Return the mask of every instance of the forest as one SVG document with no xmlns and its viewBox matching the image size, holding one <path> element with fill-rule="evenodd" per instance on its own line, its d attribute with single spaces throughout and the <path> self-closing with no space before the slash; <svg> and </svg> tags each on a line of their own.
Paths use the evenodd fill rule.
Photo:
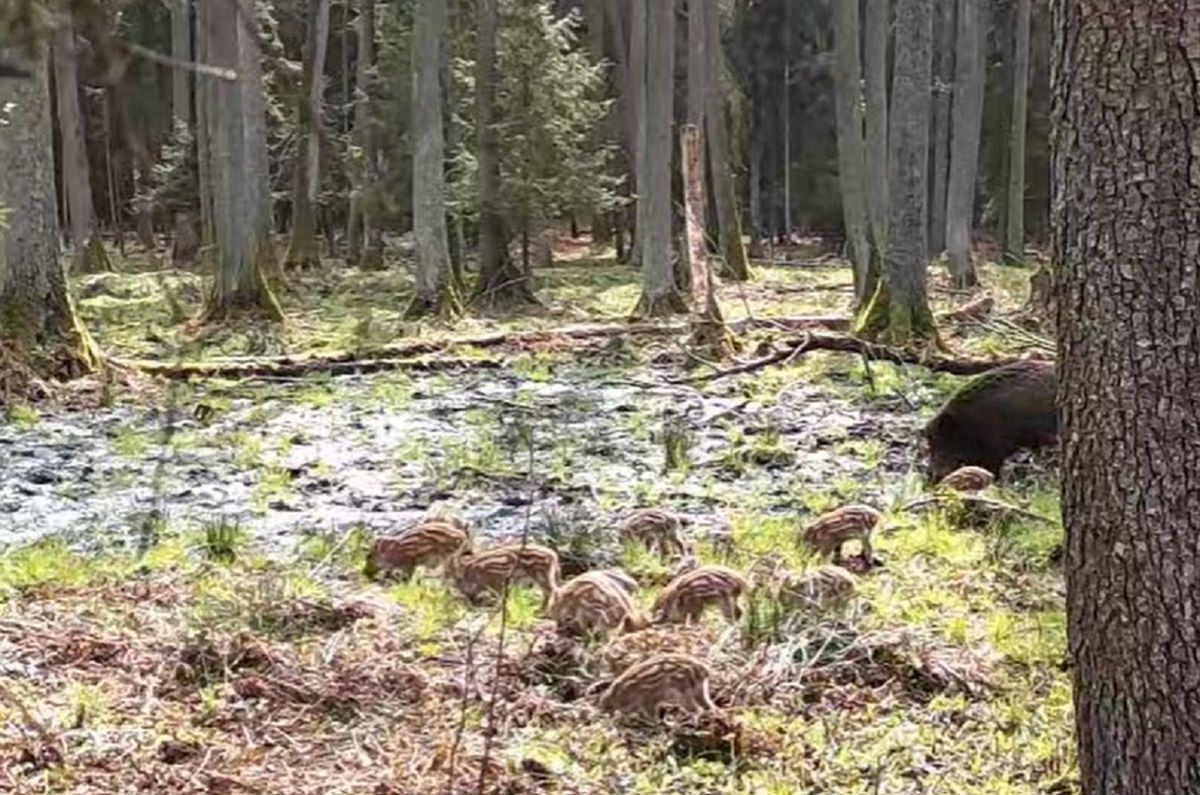
<svg viewBox="0 0 1200 795">
<path fill-rule="evenodd" d="M 1196 795 L 1200 784 L 1200 192 L 1200 3 L 1190 0 L 0 0 L 0 792 L 439 795 L 652 793 L 925 795 Z"/>
</svg>

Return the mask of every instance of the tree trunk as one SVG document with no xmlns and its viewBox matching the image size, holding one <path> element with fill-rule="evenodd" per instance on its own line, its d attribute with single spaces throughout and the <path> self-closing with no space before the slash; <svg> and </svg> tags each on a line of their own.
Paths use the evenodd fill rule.
<svg viewBox="0 0 1200 795">
<path fill-rule="evenodd" d="M 867 240 L 867 222 L 862 100 L 861 87 L 859 8 L 857 2 L 839 2 L 834 4 L 835 61 L 833 70 L 836 106 L 838 161 L 845 231 L 853 272 L 856 302 L 860 305 L 870 297 L 863 292 L 870 260 L 870 250 Z"/>
<path fill-rule="evenodd" d="M 950 147 L 951 86 L 954 78 L 955 46 L 955 0 L 935 0 L 933 60 L 933 94 L 931 190 L 929 217 L 929 252 L 932 257 L 940 255 L 945 249 L 946 209 Z"/>
<path fill-rule="evenodd" d="M 450 318 L 459 312 L 451 266 L 446 220 L 444 163 L 445 152 L 441 82 L 442 47 L 446 41 L 447 13 L 446 0 L 418 0 L 414 17 L 412 64 L 415 88 L 412 107 L 413 167 L 413 221 L 416 267 L 416 290 L 405 316 L 412 318 L 432 314 Z"/>
<path fill-rule="evenodd" d="M 328 35 L 329 0 L 308 0 L 305 43 L 303 49 L 303 68 L 302 85 L 297 102 L 296 151 L 294 163 L 291 236 L 284 263 L 289 267 L 310 268 L 320 266 L 319 246 L 316 232 L 316 204 L 320 179 L 319 168 L 319 153 L 322 83 L 324 67 L 325 41 Z"/>
<path fill-rule="evenodd" d="M 0 175 L 0 207 L 4 207 L 0 231 L 0 344 L 41 377 L 74 377 L 94 370 L 99 363 L 93 344 L 77 318 L 68 295 L 65 275 L 59 256 L 47 51 L 39 46 L 30 62 L 33 75 L 28 79 L 0 79 Z M 0 51 L 0 59 L 16 54 Z M 7 384 L 11 373 L 0 374 Z"/>
<path fill-rule="evenodd" d="M 951 159 L 947 190 L 946 242 L 950 271 L 954 285 L 960 289 L 977 285 L 977 277 L 971 257 L 971 234 L 974 215 L 974 203 L 984 105 L 987 14 L 985 0 L 958 0 L 955 71 L 952 116 Z"/>
<path fill-rule="evenodd" d="M 605 0 L 587 0 L 585 7 L 589 53 L 595 63 L 604 63 L 608 60 L 605 44 Z M 613 230 L 606 212 L 601 208 L 594 208 L 591 214 L 591 231 L 592 245 L 598 248 L 613 244 Z M 619 144 L 622 138 L 615 103 L 607 109 L 603 124 L 594 133 L 597 144 L 602 145 L 611 141 Z M 612 75 L 610 71 L 604 85 L 607 97 L 620 93 L 610 83 Z M 570 217 L 575 223 L 575 214 Z"/>
<path fill-rule="evenodd" d="M 1157 0 L 1136 4 L 1111 0 L 1054 0 L 1054 216 L 1053 253 L 1058 311 L 1058 393 L 1062 424 L 1062 505 L 1066 536 L 1067 607 L 1081 785 L 1084 795 L 1192 795 L 1200 785 L 1200 715 L 1195 696 L 1200 667 L 1195 651 L 1200 645 L 1200 557 L 1196 475 L 1200 468 L 1200 431 L 1195 400 L 1200 391 L 1200 350 L 1195 341 L 1200 302 L 1196 289 L 1197 252 L 1200 248 L 1200 169 L 1195 158 L 1200 122 L 1195 86 L 1200 67 L 1200 26 L 1191 0 Z"/>
<path fill-rule="evenodd" d="M 642 155 L 645 179 L 641 187 L 645 207 L 643 224 L 639 224 L 639 238 L 642 242 L 642 270 L 643 293 L 633 314 L 644 317 L 657 317 L 686 311 L 686 306 L 675 285 L 672 254 L 672 182 L 671 177 L 674 80 L 675 28 L 674 3 L 657 0 L 637 0 L 638 5 L 645 5 L 645 114 L 639 118 L 644 148 Z"/>
<path fill-rule="evenodd" d="M 634 104 L 634 118 L 636 123 L 634 183 L 636 187 L 633 232 L 630 259 L 632 264 L 640 266 L 643 258 L 647 202 L 647 176 L 646 171 L 648 163 L 646 155 L 647 135 L 647 9 L 646 0 L 632 0 L 632 25 L 630 45 L 630 67 Z"/>
<path fill-rule="evenodd" d="M 632 23 L 628 2 L 624 0 L 602 0 L 604 4 L 605 18 L 610 35 L 616 86 L 619 137 L 624 158 L 624 193 L 628 202 L 626 207 L 613 212 L 613 224 L 618 260 L 626 259 L 622 239 L 623 227 L 631 230 L 636 206 L 635 202 L 636 192 L 637 103 L 632 61 L 630 29 Z"/>
<path fill-rule="evenodd" d="M 1027 120 L 1031 0 L 1017 0 L 1013 72 L 1013 87 L 1010 136 L 1009 141 L 1009 172 L 1004 243 L 1004 255 L 1007 262 L 1024 262 L 1024 211 L 1026 126 Z"/>
<path fill-rule="evenodd" d="M 721 45 L 720 28 L 720 8 L 717 0 L 704 0 L 710 4 L 704 19 L 706 43 L 705 53 L 707 60 L 705 126 L 709 163 L 712 179 L 713 204 L 716 208 L 720 245 L 724 261 L 723 276 L 736 281 L 749 280 L 749 265 L 738 214 L 736 190 L 730 151 L 723 84 L 724 66 L 724 51 Z"/>
<path fill-rule="evenodd" d="M 171 55 L 177 62 L 192 62 L 191 23 L 191 0 L 174 0 L 170 4 L 171 26 Z M 172 114 L 175 124 L 190 127 L 192 115 L 191 75 L 188 70 L 176 67 L 172 72 Z"/>
<path fill-rule="evenodd" d="M 83 273 L 112 270 L 112 264 L 98 235 L 82 116 L 80 112 L 74 28 L 70 14 L 64 14 L 54 35 L 52 51 L 60 133 L 60 158 L 64 191 L 67 199 L 65 210 L 69 224 L 71 241 L 74 251 L 74 264 L 77 271 Z"/>
<path fill-rule="evenodd" d="M 528 277 L 511 261 L 508 252 L 508 238 L 500 194 L 500 147 L 495 117 L 495 93 L 498 80 L 496 60 L 499 17 L 499 0 L 479 0 L 478 49 L 476 81 L 476 121 L 478 132 L 478 163 L 481 206 L 480 210 L 479 275 L 475 293 L 487 303 L 493 305 L 516 305 L 536 303 Z"/>
<path fill-rule="evenodd" d="M 883 268 L 882 259 L 886 250 L 888 214 L 888 120 L 887 57 L 889 38 L 889 0 L 866 0 L 864 24 L 864 74 L 866 121 L 866 168 L 867 204 L 873 254 L 863 286 L 865 295 L 873 295 Z"/>
<path fill-rule="evenodd" d="M 239 0 L 242 9 L 239 27 L 239 55 L 242 80 L 240 92 L 244 111 L 244 123 L 245 178 L 249 187 L 246 196 L 248 219 L 252 219 L 252 250 L 259 267 L 268 275 L 279 275 L 279 265 L 273 243 L 274 224 L 270 185 L 270 165 L 267 132 L 267 110 L 258 19 L 253 10 L 254 0 Z"/>
<path fill-rule="evenodd" d="M 258 48 L 239 11 L 239 0 L 209 0 L 203 33 L 208 64 L 238 72 L 238 80 L 205 77 L 207 106 L 204 113 L 208 124 L 209 158 L 208 169 L 212 195 L 214 281 L 203 319 L 220 322 L 241 311 L 260 312 L 273 320 L 283 316 L 263 273 L 265 242 L 261 238 L 262 203 L 260 175 L 253 174 L 260 145 L 265 149 L 265 142 L 251 141 L 251 136 L 265 135 L 265 124 L 252 118 L 251 107 L 265 108 L 262 100 L 247 99 L 246 92 L 262 91 L 262 81 L 252 82 L 248 62 L 256 57 Z"/>
<path fill-rule="evenodd" d="M 896 42 L 889 138 L 889 212 L 883 278 L 863 314 L 858 329 L 861 334 L 899 344 L 934 337 L 935 329 L 926 291 L 928 212 L 928 158 L 931 99 L 930 93 L 932 34 L 932 0 L 899 0 L 896 7 Z"/>
</svg>

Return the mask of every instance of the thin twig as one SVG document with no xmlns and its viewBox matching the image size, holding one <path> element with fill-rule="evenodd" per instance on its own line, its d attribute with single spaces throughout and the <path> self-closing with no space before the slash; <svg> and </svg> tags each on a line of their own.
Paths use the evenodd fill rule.
<svg viewBox="0 0 1200 795">
<path fill-rule="evenodd" d="M 484 746 L 477 784 L 477 795 L 483 795 L 495 731 L 494 722 L 494 711 L 499 692 L 507 635 L 508 613 L 508 598 L 513 578 L 516 573 L 516 566 L 505 579 L 501 594 L 501 606 L 500 623 L 492 686 L 485 721 L 485 733 Z M 529 428 L 528 445 L 528 480 L 530 491 L 526 506 L 525 516 L 518 553 L 518 560 L 527 547 L 531 523 L 532 508 L 536 495 L 535 472 L 535 448 L 532 428 Z"/>
<path fill-rule="evenodd" d="M 1056 522 L 1051 518 L 1006 502 L 978 495 L 955 493 L 951 494 L 934 494 L 919 498 L 903 505 L 900 510 L 906 512 L 918 509 L 930 505 L 956 501 L 980 505 L 993 509 L 1013 513 L 1020 516 L 1052 525 Z"/>
</svg>

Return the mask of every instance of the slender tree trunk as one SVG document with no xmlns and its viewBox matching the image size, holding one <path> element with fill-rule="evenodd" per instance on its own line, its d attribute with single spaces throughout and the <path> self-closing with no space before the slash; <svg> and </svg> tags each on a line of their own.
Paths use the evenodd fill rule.
<svg viewBox="0 0 1200 795">
<path fill-rule="evenodd" d="M 706 96 L 706 72 L 708 60 L 705 52 L 707 34 L 705 18 L 708 10 L 709 0 L 687 0 L 687 28 L 686 32 L 687 72 L 686 123 L 696 126 L 698 131 L 703 131 Z M 695 208 L 701 211 L 699 217 L 703 218 L 702 208 Z"/>
<path fill-rule="evenodd" d="M 931 184 L 929 242 L 929 254 L 935 258 L 945 250 L 946 209 L 950 153 L 951 91 L 954 74 L 955 50 L 955 0 L 935 0 L 933 62 L 933 96 Z"/>
<path fill-rule="evenodd" d="M 445 204 L 445 153 L 441 83 L 442 47 L 446 41 L 447 13 L 446 0 L 418 0 L 414 18 L 412 64 L 415 87 L 412 109 L 413 165 L 413 222 L 416 260 L 416 291 L 405 316 L 418 317 L 431 314 L 453 317 L 459 311 L 450 261 Z"/>
<path fill-rule="evenodd" d="M 720 34 L 720 9 L 718 0 L 694 0 L 709 3 L 704 18 L 707 66 L 705 81 L 705 102 L 704 127 L 713 188 L 712 201 L 716 208 L 720 246 L 724 261 L 723 276 L 736 281 L 749 280 L 749 265 L 737 208 L 737 200 L 730 151 L 723 85 L 724 57 Z"/>
<path fill-rule="evenodd" d="M 630 259 L 631 263 L 640 266 L 643 260 L 644 238 L 646 228 L 647 190 L 647 176 L 646 171 L 648 163 L 646 155 L 647 109 L 647 9 L 646 0 L 632 0 L 632 25 L 630 47 L 630 68 L 634 102 L 634 118 L 636 122 L 635 151 L 635 170 L 634 183 L 636 188 L 634 213 L 633 236 Z"/>
<path fill-rule="evenodd" d="M 5 211 L 0 226 L 0 347 L 42 377 L 66 378 L 93 371 L 99 364 L 95 348 L 76 316 L 67 291 L 65 272 L 59 259 L 57 209 L 55 192 L 47 50 L 39 44 L 31 59 L 32 75 L 29 79 L 0 79 L 0 175 L 0 205 Z M 13 372 L 0 373 L 6 387 L 18 388 Z M 0 61 L 4 60 L 17 54 L 0 51 Z"/>
<path fill-rule="evenodd" d="M 210 252 L 214 245 L 215 235 L 213 220 L 213 202 L 211 164 L 212 160 L 209 136 L 210 122 L 209 115 L 212 105 L 213 80 L 205 78 L 197 78 L 193 94 L 193 108 L 196 134 L 198 182 L 200 205 L 200 235 L 202 251 Z M 209 1 L 196 4 L 195 39 L 195 55 L 198 62 L 209 63 L 207 41 L 210 24 L 211 9 Z"/>
<path fill-rule="evenodd" d="M 782 70 L 781 83 L 780 122 L 782 141 L 782 149 L 779 176 L 782 194 L 781 216 L 778 231 L 779 243 L 785 243 L 789 241 L 792 228 L 791 173 L 792 155 L 791 151 L 792 137 L 791 131 L 790 74 L 790 57 L 786 55 Z"/>
<path fill-rule="evenodd" d="M 191 0 L 173 0 L 170 4 L 171 26 L 171 54 L 177 61 L 188 62 L 192 61 L 191 24 Z M 175 68 L 172 72 L 172 115 L 176 125 L 190 126 L 192 117 L 191 75 L 187 69 Z"/>
<path fill-rule="evenodd" d="M 475 293 L 487 303 L 494 305 L 518 305 L 536 302 L 528 277 L 511 260 L 508 254 L 508 238 L 500 194 L 500 156 L 498 134 L 495 124 L 495 93 L 498 80 L 496 64 L 499 16 L 499 0 L 479 0 L 478 48 L 476 84 L 476 120 L 478 131 L 478 161 L 480 193 L 480 234 L 479 251 L 480 271 Z"/>
<path fill-rule="evenodd" d="M 974 214 L 974 203 L 984 103 L 986 43 L 986 0 L 958 0 L 955 72 L 952 116 L 951 163 L 948 177 L 946 243 L 952 280 L 957 288 L 968 288 L 978 283 L 971 257 L 971 233 Z"/>
<path fill-rule="evenodd" d="M 603 63 L 608 59 L 605 44 L 605 0 L 587 0 L 585 7 L 589 53 L 596 63 Z M 605 247 L 613 243 L 613 230 L 607 214 L 603 208 L 593 208 L 591 215 L 591 229 L 592 245 L 596 247 Z M 601 145 L 609 141 L 620 143 L 621 138 L 619 122 L 616 115 L 615 103 L 607 109 L 603 124 L 593 133 L 597 144 Z M 620 92 L 611 90 L 610 84 L 612 76 L 610 71 L 605 82 L 606 98 Z M 572 214 L 572 223 L 576 223 L 576 216 Z"/>
<path fill-rule="evenodd" d="M 864 23 L 864 76 L 866 119 L 866 167 L 867 205 L 873 255 L 863 286 L 865 295 L 873 295 L 882 270 L 882 262 L 887 243 L 888 203 L 888 130 L 887 57 L 889 38 L 889 0 L 866 0 Z"/>
<path fill-rule="evenodd" d="M 674 3 L 654 0 L 637 0 L 639 5 L 645 5 L 645 102 L 646 114 L 640 117 L 644 147 L 642 158 L 645 164 L 642 190 L 645 207 L 644 225 L 639 225 L 639 237 L 642 241 L 642 269 L 643 292 L 634 314 L 645 317 L 656 317 L 686 311 L 686 305 L 676 289 L 673 266 L 671 181 L 675 35 Z"/>
<path fill-rule="evenodd" d="M 262 81 L 252 82 L 247 66 L 258 54 L 257 41 L 246 41 L 253 33 L 243 22 L 238 0 L 209 0 L 203 35 L 209 64 L 239 73 L 238 80 L 207 78 L 205 115 L 209 128 L 209 171 L 211 183 L 215 273 L 204 316 L 207 321 L 221 321 L 242 311 L 260 312 L 272 319 L 281 319 L 282 313 L 268 285 L 262 269 L 263 245 L 261 233 L 263 206 L 261 175 L 254 173 L 261 148 L 265 148 L 265 123 L 253 118 L 252 108 L 266 108 L 261 100 L 248 99 L 245 92 L 262 91 Z M 249 140 L 255 136 L 264 136 L 263 142 Z"/>
<path fill-rule="evenodd" d="M 1027 120 L 1031 0 L 1017 0 L 1011 122 L 1009 145 L 1009 175 L 1004 247 L 1004 256 L 1007 261 L 1024 262 L 1024 213 L 1026 126 Z"/>
<path fill-rule="evenodd" d="M 627 200 L 627 207 L 614 212 L 614 229 L 618 260 L 623 260 L 625 256 L 622 239 L 623 228 L 631 231 L 635 213 L 637 125 L 636 114 L 636 87 L 634 83 L 630 37 L 631 17 L 628 0 L 601 0 L 604 4 L 605 18 L 611 41 L 610 50 L 613 55 L 617 102 L 617 123 L 619 127 L 619 138 L 624 156 L 624 194 Z"/>
<path fill-rule="evenodd" d="M 329 15 L 329 0 L 308 0 L 305 43 L 303 49 L 303 69 L 302 86 L 297 103 L 296 154 L 294 164 L 291 235 L 284 263 L 289 267 L 309 268 L 321 265 L 316 226 L 316 205 L 319 182 L 319 153 L 322 83 Z"/>
<path fill-rule="evenodd" d="M 348 246 L 348 261 L 366 270 L 376 270 L 383 267 L 381 230 L 377 218 L 378 150 L 376 133 L 373 128 L 375 107 L 376 0 L 359 0 L 357 24 L 357 39 L 358 45 L 355 78 L 355 112 L 353 136 L 358 152 L 358 160 L 353 171 L 357 183 L 353 188 L 347 234 Z"/>
<path fill-rule="evenodd" d="M 859 9 L 857 2 L 840 2 L 834 4 L 835 61 L 834 68 L 838 158 L 844 225 L 853 271 L 856 301 L 860 305 L 870 297 L 863 293 L 870 261 L 867 233 L 866 186 L 861 83 Z"/>
<path fill-rule="evenodd" d="M 867 337 L 879 337 L 895 344 L 906 344 L 914 340 L 934 337 L 935 329 L 927 297 L 926 274 L 929 259 L 927 246 L 928 158 L 931 101 L 930 90 L 932 42 L 932 0 L 899 0 L 896 7 L 896 45 L 889 136 L 889 215 L 883 279 L 862 315 L 858 330 Z"/>
<path fill-rule="evenodd" d="M 255 0 L 240 0 L 239 46 L 240 71 L 242 76 L 241 95 L 244 111 L 244 129 L 245 173 L 250 189 L 247 194 L 248 218 L 252 219 L 252 251 L 257 265 L 265 274 L 279 276 L 279 265 L 273 243 L 274 224 L 270 185 L 270 165 L 267 132 L 267 110 L 258 19 L 254 11 Z"/>
<path fill-rule="evenodd" d="M 87 150 L 79 101 L 74 28 L 70 14 L 64 14 L 54 35 L 52 48 L 60 138 L 60 157 L 64 190 L 67 200 L 65 209 L 69 225 L 76 269 L 83 273 L 112 270 L 112 264 L 98 234 L 98 226 L 93 201 Z"/>
<path fill-rule="evenodd" d="M 1081 784 L 1084 795 L 1193 795 L 1200 786 L 1200 713 L 1196 701 L 1200 640 L 1200 515 L 1195 475 L 1200 469 L 1200 430 L 1195 399 L 1200 392 L 1200 348 L 1195 344 L 1200 301 L 1196 288 L 1197 253 L 1200 249 L 1200 168 L 1195 157 L 1200 134 L 1200 106 L 1196 101 L 1196 76 L 1200 71 L 1200 26 L 1194 1 L 1156 0 L 1135 4 L 1113 0 L 1053 0 L 1054 216 L 1053 250 L 1058 312 L 1058 394 L 1062 424 L 1062 505 L 1066 536 L 1067 611 Z"/>
</svg>

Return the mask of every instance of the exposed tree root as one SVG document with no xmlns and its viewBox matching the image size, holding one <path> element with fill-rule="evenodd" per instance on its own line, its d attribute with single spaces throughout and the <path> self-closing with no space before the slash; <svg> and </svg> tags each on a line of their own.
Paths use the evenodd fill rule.
<svg viewBox="0 0 1200 795">
<path fill-rule="evenodd" d="M 642 319 L 663 318 L 688 313 L 688 307 L 682 295 L 674 290 L 672 290 L 665 295 L 652 298 L 643 292 L 631 315 L 631 319 Z"/>
</svg>

